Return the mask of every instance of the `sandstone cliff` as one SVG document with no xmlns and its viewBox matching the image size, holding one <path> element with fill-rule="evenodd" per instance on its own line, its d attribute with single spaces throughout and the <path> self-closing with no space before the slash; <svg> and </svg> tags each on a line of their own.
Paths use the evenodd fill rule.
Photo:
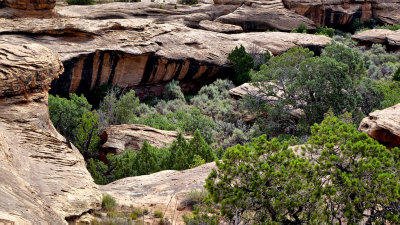
<svg viewBox="0 0 400 225">
<path fill-rule="evenodd" d="M 330 26 L 344 29 L 349 28 L 355 19 L 360 19 L 361 23 L 373 18 L 381 23 L 396 24 L 400 24 L 400 0 L 321 0 L 282 0 L 287 8 L 293 10 L 297 13 L 310 19 L 320 26 Z"/>
<path fill-rule="evenodd" d="M 0 17 L 12 18 L 27 17 L 36 17 L 45 18 L 54 17 L 57 15 L 54 9 L 56 0 L 34 0 L 36 1 L 28 0 L 0 0 Z"/>
<path fill-rule="evenodd" d="M 83 213 L 98 207 L 101 203 L 101 196 L 97 186 L 86 169 L 85 163 L 82 156 L 76 148 L 67 144 L 64 139 L 55 129 L 49 119 L 47 104 L 48 91 L 52 80 L 62 74 L 63 68 L 57 56 L 48 49 L 36 44 L 27 44 L 13 45 L 0 41 L 0 158 L 1 162 L 0 167 L 0 223 L 23 224 L 66 224 L 66 220 L 72 220 Z"/>
<path fill-rule="evenodd" d="M 52 85 L 52 92 L 65 95 L 71 92 L 84 93 L 95 87 L 107 82 L 124 87 L 133 87 L 167 83 L 173 79 L 178 79 L 190 89 L 200 88 L 205 82 L 211 82 L 214 78 L 232 75 L 233 71 L 227 57 L 230 51 L 241 44 L 248 48 L 254 45 L 263 52 L 268 50 L 274 54 L 279 54 L 295 46 L 303 46 L 319 51 L 332 40 L 326 37 L 303 34 L 272 32 L 226 34 L 191 28 L 179 23 L 156 23 L 156 18 L 99 19 L 101 10 L 105 13 L 111 7 L 130 5 L 129 3 L 113 3 L 106 6 L 83 6 L 77 12 L 70 12 L 75 18 L 59 18 L 43 20 L 27 19 L 14 20 L 0 19 L 0 40 L 5 40 L 16 43 L 39 43 L 51 49 L 59 55 L 65 67 L 65 72 Z M 86 19 L 81 13 L 87 12 L 85 7 L 94 7 L 93 13 L 99 17 L 95 19 Z M 153 89 L 146 88 L 138 91 L 138 95 L 146 95 L 148 91 L 161 92 L 162 88 Z"/>
</svg>

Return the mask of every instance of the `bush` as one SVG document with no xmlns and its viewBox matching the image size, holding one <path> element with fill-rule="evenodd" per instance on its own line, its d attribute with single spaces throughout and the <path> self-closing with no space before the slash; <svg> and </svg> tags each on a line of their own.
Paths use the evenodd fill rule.
<svg viewBox="0 0 400 225">
<path fill-rule="evenodd" d="M 307 33 L 307 29 L 308 31 L 306 24 L 302 23 L 300 24 L 299 24 L 298 28 L 297 28 L 293 30 L 292 29 L 292 33 Z"/>
<path fill-rule="evenodd" d="M 115 210 L 117 206 L 116 200 L 111 195 L 107 194 L 103 194 L 102 207 L 104 209 L 108 211 Z"/>
<path fill-rule="evenodd" d="M 228 149 L 222 160 L 217 162 L 217 168 L 212 171 L 206 181 L 206 188 L 209 193 L 207 200 L 211 209 L 215 209 L 218 214 L 229 223 L 267 224 L 329 224 L 334 223 L 359 224 L 363 221 L 372 222 L 379 224 L 391 223 L 395 224 L 399 223 L 400 192 L 399 174 L 400 166 L 400 151 L 397 147 L 390 151 L 364 133 L 358 132 L 354 126 L 345 123 L 334 117 L 327 117 L 321 124 L 312 126 L 312 135 L 308 143 L 299 150 L 305 154 L 295 153 L 287 144 L 283 145 L 276 140 L 268 141 L 264 135 L 243 146 L 238 146 Z"/>
<path fill-rule="evenodd" d="M 67 3 L 70 5 L 93 5 L 94 3 L 94 1 L 92 0 L 67 0 Z"/>
<path fill-rule="evenodd" d="M 158 210 L 154 211 L 154 216 L 157 218 L 163 218 L 164 215 L 162 211 Z"/>
<path fill-rule="evenodd" d="M 165 91 L 164 89 L 163 96 L 164 100 L 173 100 L 178 99 L 184 101 L 185 101 L 185 99 L 184 94 L 183 94 L 179 85 L 179 81 L 173 80 L 172 79 L 165 87 Z"/>
<path fill-rule="evenodd" d="M 240 85 L 249 81 L 250 81 L 250 71 L 254 66 L 254 61 L 252 56 L 246 52 L 246 51 L 243 45 L 239 46 L 241 47 L 235 47 L 235 48 L 228 56 L 228 58 L 234 66 L 235 74 L 231 79 L 236 85 Z"/>
<path fill-rule="evenodd" d="M 333 37 L 335 34 L 335 30 L 334 28 L 330 28 L 325 26 L 323 27 L 317 27 L 316 29 L 316 33 L 314 34 L 319 35 L 323 35 L 329 37 Z"/>
<path fill-rule="evenodd" d="M 392 79 L 393 81 L 397 81 L 400 82 L 400 67 L 398 68 L 397 68 L 396 72 L 394 74 Z"/>
<path fill-rule="evenodd" d="M 198 0 L 182 0 L 181 3 L 182 4 L 190 5 L 197 4 L 198 4 Z"/>
</svg>

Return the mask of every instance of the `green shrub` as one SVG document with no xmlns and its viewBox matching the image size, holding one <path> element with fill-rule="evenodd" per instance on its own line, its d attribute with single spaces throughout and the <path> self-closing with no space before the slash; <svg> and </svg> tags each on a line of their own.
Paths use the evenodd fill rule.
<svg viewBox="0 0 400 225">
<path fill-rule="evenodd" d="M 173 100 L 178 99 L 184 101 L 185 101 L 185 99 L 184 94 L 183 94 L 179 85 L 179 81 L 175 80 L 171 80 L 165 87 L 165 89 L 163 93 L 163 99 L 166 100 Z"/>
<path fill-rule="evenodd" d="M 117 206 L 116 200 L 111 195 L 107 194 L 103 194 L 102 207 L 104 209 L 108 211 L 115 210 Z"/>
<path fill-rule="evenodd" d="M 154 216 L 157 218 L 163 218 L 164 215 L 162 211 L 158 210 L 154 211 Z"/>
<path fill-rule="evenodd" d="M 306 24 L 302 23 L 295 29 L 291 31 L 293 32 L 291 33 L 307 33 L 308 30 Z"/>
<path fill-rule="evenodd" d="M 190 5 L 197 4 L 198 4 L 198 0 L 182 0 L 181 3 L 182 4 Z"/>
<path fill-rule="evenodd" d="M 400 83 L 400 67 L 399 67 L 394 74 L 392 80 L 395 81 L 399 81 Z"/>
<path fill-rule="evenodd" d="M 330 28 L 325 26 L 323 27 L 317 27 L 316 30 L 316 35 L 324 35 L 328 37 L 333 37 L 335 34 L 335 30 L 334 28 Z"/>
<path fill-rule="evenodd" d="M 243 45 L 239 46 L 241 47 L 235 47 L 235 48 L 228 56 L 228 58 L 234 66 L 235 74 L 231 79 L 236 85 L 240 85 L 249 81 L 250 81 L 250 71 L 254 66 L 254 60 L 252 56 L 246 52 L 246 51 Z"/>
<path fill-rule="evenodd" d="M 92 0 L 67 0 L 67 3 L 70 5 L 93 5 L 94 3 L 94 1 Z"/>
<path fill-rule="evenodd" d="M 354 126 L 345 123 L 334 117 L 327 117 L 321 124 L 312 126 L 312 134 L 307 145 L 298 150 L 305 154 L 295 154 L 293 150 L 275 140 L 267 141 L 265 135 L 255 139 L 250 143 L 244 146 L 238 146 L 228 149 L 222 160 L 217 162 L 217 168 L 211 172 L 206 181 L 206 188 L 210 194 L 207 198 L 210 209 L 214 209 L 227 223 L 270 224 L 329 224 L 333 221 L 340 221 L 350 224 L 359 224 L 363 221 L 373 221 L 379 224 L 389 223 L 398 224 L 400 215 L 398 210 L 400 199 L 399 190 L 400 150 L 396 148 L 390 150 L 371 138 L 365 133 L 358 132 Z M 326 207 L 332 205 L 336 207 Z"/>
</svg>

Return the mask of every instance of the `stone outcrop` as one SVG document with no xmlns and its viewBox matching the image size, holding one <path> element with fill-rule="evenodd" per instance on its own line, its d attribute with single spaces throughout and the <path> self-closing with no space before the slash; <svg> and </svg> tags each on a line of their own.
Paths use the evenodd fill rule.
<svg viewBox="0 0 400 225">
<path fill-rule="evenodd" d="M 101 146 L 103 153 L 107 153 L 120 154 L 120 152 L 129 149 L 139 151 L 142 146 L 144 141 L 147 141 L 150 145 L 155 146 L 161 148 L 166 147 L 175 140 L 176 140 L 179 132 L 173 131 L 168 131 L 156 129 L 151 127 L 139 124 L 125 124 L 121 125 L 112 125 L 105 128 L 100 136 L 101 140 L 103 144 Z M 190 140 L 192 137 L 189 135 L 184 135 L 185 140 Z"/>
<path fill-rule="evenodd" d="M 373 112 L 369 114 L 369 116 L 363 119 L 359 127 L 360 132 L 365 132 L 371 137 L 375 139 L 381 143 L 389 147 L 400 147 L 400 104 L 396 105 L 383 110 L 378 110 Z"/>
<path fill-rule="evenodd" d="M 4 0 L 0 2 L 0 17 L 12 18 L 27 17 L 38 17 L 42 18 L 55 17 L 56 13 L 54 9 L 55 7 L 56 0 L 33 0 L 35 1 L 29 0 Z"/>
<path fill-rule="evenodd" d="M 101 191 L 111 195 L 116 199 L 118 204 L 124 206 L 131 206 L 145 208 L 152 212 L 159 210 L 165 213 L 165 217 L 174 222 L 174 224 L 184 224 L 182 220 L 182 216 L 191 212 L 188 208 L 181 207 L 187 193 L 194 190 L 201 190 L 205 184 L 205 180 L 215 166 L 214 162 L 191 169 L 182 171 L 175 171 L 171 170 L 163 171 L 148 175 L 125 178 L 103 186 L 100 186 Z M 154 224 L 149 221 L 149 224 Z"/>
<path fill-rule="evenodd" d="M 396 24 L 400 24 L 400 0 L 360 0 L 362 1 L 354 0 L 330 0 L 326 1 L 320 0 L 282 0 L 287 8 L 293 10 L 300 15 L 302 15 L 312 20 L 319 26 L 329 26 L 344 29 L 349 28 L 355 19 L 360 19 L 361 23 L 373 18 L 381 23 Z"/>
<path fill-rule="evenodd" d="M 213 21 L 205 20 L 204 20 L 199 23 L 199 28 L 202 29 L 215 32 L 224 33 L 241 33 L 243 32 L 243 28 L 240 26 L 229 24 L 225 24 Z"/>
<path fill-rule="evenodd" d="M 57 133 L 50 120 L 47 106 L 48 92 L 52 80 L 62 74 L 63 68 L 57 56 L 48 49 L 36 44 L 26 44 L 12 45 L 6 42 L 0 41 L 0 179 L 0 223 L 23 224 L 64 224 L 85 212 L 99 207 L 101 203 L 101 194 L 87 170 L 82 156 L 76 148 L 69 145 L 61 135 Z"/>
<path fill-rule="evenodd" d="M 396 50 L 400 49 L 400 30 L 396 31 L 394 31 L 386 29 L 371 29 L 373 30 L 368 30 L 360 32 L 352 36 L 352 40 L 353 39 L 357 41 L 361 44 L 371 45 L 375 43 L 382 44 L 387 46 L 392 50 Z"/>
<path fill-rule="evenodd" d="M 75 11 L 76 7 L 70 6 L 57 10 L 64 15 L 69 15 L 74 18 L 34 19 L 22 19 L 16 20 L 0 19 L 0 39 L 15 43 L 36 43 L 46 46 L 58 54 L 64 65 L 65 71 L 60 77 L 52 83 L 52 93 L 66 95 L 71 92 L 86 93 L 95 87 L 105 83 L 117 84 L 122 87 L 134 87 L 164 84 L 173 79 L 177 79 L 191 91 L 198 89 L 207 82 L 212 82 L 214 78 L 228 76 L 234 72 L 227 58 L 228 54 L 237 46 L 243 44 L 247 49 L 255 45 L 262 51 L 269 51 L 276 55 L 286 51 L 292 47 L 299 46 L 308 47 L 318 52 L 332 39 L 326 37 L 293 33 L 267 32 L 231 34 L 225 34 L 187 27 L 182 19 L 175 22 L 163 22 L 154 15 L 145 19 L 132 16 L 125 11 L 137 3 L 113 3 L 104 5 L 88 6 L 82 6 Z M 161 94 L 162 88 L 151 90 L 153 95 Z M 114 13 L 117 18 L 109 19 L 109 13 Z M 120 14 L 114 12 L 124 7 Z M 92 13 L 88 13 L 89 7 L 93 7 Z M 146 94 L 146 89 L 137 93 Z"/>
<path fill-rule="evenodd" d="M 298 28 L 300 24 L 305 24 L 308 29 L 315 29 L 315 25 L 314 22 L 307 18 L 289 10 L 284 7 L 282 1 L 278 0 L 272 0 L 268 1 L 249 1 L 242 5 L 232 13 L 218 17 L 215 21 L 223 23 L 232 24 L 237 25 L 242 27 L 244 31 L 265 31 L 269 30 L 290 31 Z"/>
</svg>

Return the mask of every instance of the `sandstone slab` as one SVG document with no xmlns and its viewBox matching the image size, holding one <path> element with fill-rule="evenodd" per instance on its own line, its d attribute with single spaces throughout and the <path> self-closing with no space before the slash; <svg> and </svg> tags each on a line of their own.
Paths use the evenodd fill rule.
<svg viewBox="0 0 400 225">
<path fill-rule="evenodd" d="M 205 180 L 211 171 L 215 166 L 215 163 L 213 162 L 192 169 L 181 171 L 168 170 L 148 175 L 133 177 L 128 177 L 100 187 L 101 191 L 110 195 L 116 198 L 118 205 L 127 206 L 133 205 L 135 207 L 146 208 L 153 212 L 159 210 L 165 213 L 165 217 L 174 222 L 174 224 L 185 224 L 182 220 L 182 216 L 191 212 L 187 209 L 183 209 L 181 206 L 182 201 L 184 200 L 187 193 L 193 190 L 201 190 L 205 184 Z"/>
<path fill-rule="evenodd" d="M 373 112 L 369 114 L 369 116 L 363 119 L 359 127 L 360 132 L 365 132 L 371 137 L 375 139 L 381 143 L 389 147 L 400 147 L 400 104 L 396 105 L 383 110 L 378 110 Z"/>
<path fill-rule="evenodd" d="M 156 129 L 151 127 L 139 124 L 124 124 L 122 125 L 114 125 L 106 127 L 100 136 L 101 140 L 104 144 L 102 144 L 102 148 L 108 150 L 113 151 L 117 154 L 124 150 L 134 150 L 139 151 L 142 146 L 144 141 L 147 141 L 150 145 L 155 146 L 161 148 L 168 147 L 168 145 L 178 138 L 178 132 L 174 131 L 168 131 Z M 183 135 L 188 140 L 192 137 L 189 135 Z"/>
<path fill-rule="evenodd" d="M 368 30 L 360 32 L 352 36 L 352 40 L 353 39 L 363 44 L 373 45 L 374 43 L 383 44 L 393 48 L 395 50 L 400 48 L 400 30 L 398 31 L 394 31 L 386 29 L 371 29 L 373 30 Z"/>
<path fill-rule="evenodd" d="M 63 67 L 57 56 L 48 49 L 36 44 L 24 44 L 14 45 L 0 41 L 0 105 L 0 158 L 2 162 L 0 166 L 0 220 L 16 224 L 64 224 L 85 212 L 99 207 L 101 203 L 101 196 L 97 186 L 86 169 L 85 163 L 82 156 L 76 148 L 66 143 L 64 138 L 56 131 L 50 120 L 47 105 L 47 94 L 51 81 L 62 73 Z"/>
<path fill-rule="evenodd" d="M 202 29 L 215 32 L 222 33 L 239 33 L 243 32 L 243 31 L 242 27 L 235 25 L 229 24 L 225 24 L 213 21 L 204 20 L 199 23 L 199 28 Z"/>
</svg>

